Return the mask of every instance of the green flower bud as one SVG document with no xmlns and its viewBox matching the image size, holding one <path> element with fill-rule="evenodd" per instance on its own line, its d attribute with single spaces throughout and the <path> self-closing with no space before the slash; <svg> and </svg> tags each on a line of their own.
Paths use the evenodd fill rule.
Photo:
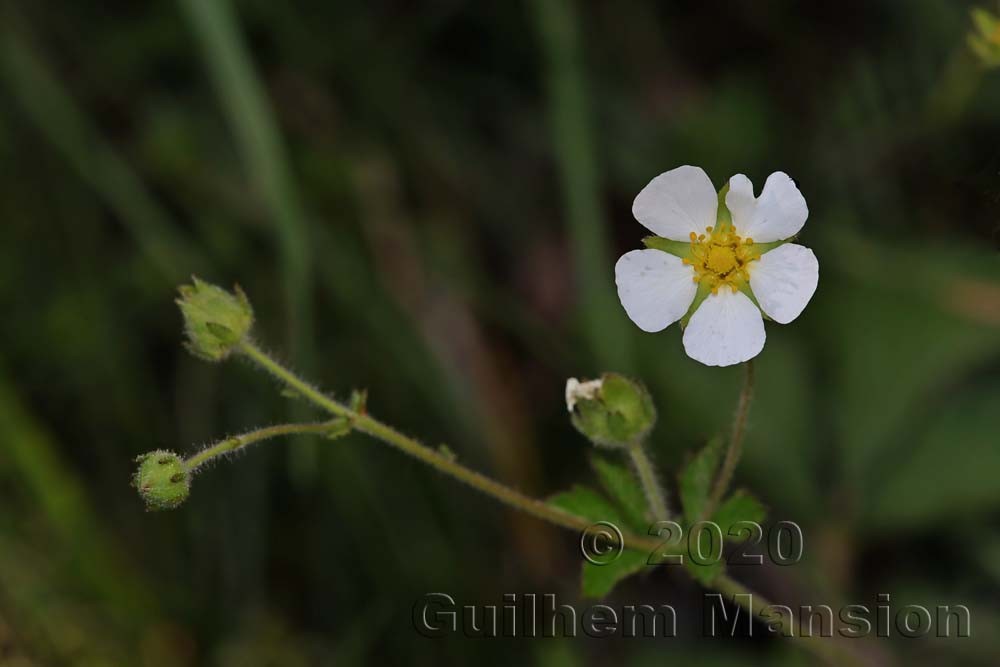
<svg viewBox="0 0 1000 667">
<path fill-rule="evenodd" d="M 566 390 L 567 405 L 574 427 L 596 445 L 608 447 L 626 447 L 639 442 L 648 434 L 656 420 L 656 413 L 649 393 L 641 383 L 615 373 L 606 373 L 598 380 L 580 382 L 574 378 L 568 380 Z"/>
<path fill-rule="evenodd" d="M 977 8 L 972 10 L 971 14 L 974 26 L 967 36 L 967 41 L 970 48 L 984 66 L 988 68 L 995 68 L 1000 66 L 1000 18 L 985 9 Z"/>
<path fill-rule="evenodd" d="M 236 285 L 234 294 L 193 277 L 193 284 L 181 286 L 179 290 L 181 297 L 175 301 L 180 307 L 185 323 L 185 332 L 188 338 L 187 347 L 194 355 L 209 361 L 219 361 L 228 356 L 235 346 L 241 342 L 249 332 L 253 323 L 253 313 L 250 304 L 242 290 Z"/>
<path fill-rule="evenodd" d="M 181 458 L 171 451 L 159 450 L 142 455 L 135 460 L 140 465 L 133 478 L 133 484 L 138 490 L 149 510 L 161 510 L 177 508 L 189 497 L 191 476 Z"/>
</svg>

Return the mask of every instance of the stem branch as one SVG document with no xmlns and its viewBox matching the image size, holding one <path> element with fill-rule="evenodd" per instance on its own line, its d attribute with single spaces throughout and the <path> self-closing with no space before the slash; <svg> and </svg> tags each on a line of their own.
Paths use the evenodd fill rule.
<svg viewBox="0 0 1000 667">
<path fill-rule="evenodd" d="M 426 446 L 386 425 L 365 413 L 358 412 L 326 395 L 278 363 L 247 338 L 238 346 L 237 351 L 311 402 L 338 417 L 348 417 L 354 429 L 372 436 L 512 507 L 559 526 L 575 531 L 584 530 L 592 524 L 591 520 L 561 510 L 543 501 L 529 497 L 458 463 L 448 456 Z M 811 641 L 801 638 L 798 644 L 833 665 L 856 664 L 858 659 L 841 647 L 826 641 Z M 752 370 L 748 363 L 748 379 L 742 394 L 727 462 L 732 461 L 726 468 L 733 468 L 738 457 L 738 447 L 744 428 L 752 383 Z M 755 594 L 723 573 L 715 578 L 710 587 L 730 597 L 750 613 L 752 605 L 749 601 Z M 662 554 L 664 547 L 660 539 L 626 533 L 622 537 L 629 548 Z M 642 478 L 644 470 L 651 476 L 654 469 L 640 447 L 632 447 L 633 457 Z M 757 596 L 759 605 L 755 614 L 773 626 L 775 621 L 762 613 L 769 604 L 763 597 Z M 655 485 L 655 475 L 651 478 L 654 483 L 651 488 L 643 481 L 647 494 L 654 486 L 659 497 L 656 506 L 666 508 L 659 487 Z M 311 429 L 324 425 L 329 428 L 327 422 L 308 425 L 285 425 L 271 428 L 307 427 Z"/>
<path fill-rule="evenodd" d="M 185 460 L 183 465 L 192 473 L 205 463 L 219 456 L 242 448 L 253 443 L 276 437 L 295 434 L 322 433 L 331 429 L 335 424 L 332 420 L 322 422 L 281 424 L 258 429 L 236 436 L 223 439 L 207 447 Z"/>
<path fill-rule="evenodd" d="M 730 598 L 732 602 L 760 620 L 772 629 L 771 631 L 784 633 L 787 638 L 795 640 L 801 648 L 808 650 L 832 665 L 863 665 L 859 656 L 833 640 L 828 641 L 799 633 L 800 623 L 796 614 L 787 619 L 779 613 L 773 615 L 767 610 L 773 604 L 767 599 L 724 574 L 715 578 L 711 585 L 717 591 Z"/>
<path fill-rule="evenodd" d="M 274 360 L 251 341 L 245 339 L 236 349 L 260 367 L 314 404 L 336 416 L 349 418 L 354 429 L 374 437 L 450 476 L 514 508 L 557 525 L 576 531 L 581 531 L 589 527 L 593 522 L 555 507 L 542 500 L 529 497 L 457 462 L 451 457 L 424 445 L 365 413 L 356 412 L 320 391 Z M 625 543 L 636 548 L 656 550 L 660 541 L 646 536 L 625 535 Z"/>
</svg>

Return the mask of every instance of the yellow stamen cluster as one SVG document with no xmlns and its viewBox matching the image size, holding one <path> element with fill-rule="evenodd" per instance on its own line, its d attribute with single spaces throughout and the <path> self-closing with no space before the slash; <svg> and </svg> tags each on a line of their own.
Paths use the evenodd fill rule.
<svg viewBox="0 0 1000 667">
<path fill-rule="evenodd" d="M 729 286 L 736 293 L 749 279 L 748 264 L 760 258 L 760 253 L 754 249 L 752 238 L 742 238 L 731 230 L 707 227 L 705 234 L 690 233 L 691 257 L 681 260 L 686 264 L 692 266 L 695 272 L 694 281 L 708 285 L 714 295 L 723 286 Z"/>
</svg>

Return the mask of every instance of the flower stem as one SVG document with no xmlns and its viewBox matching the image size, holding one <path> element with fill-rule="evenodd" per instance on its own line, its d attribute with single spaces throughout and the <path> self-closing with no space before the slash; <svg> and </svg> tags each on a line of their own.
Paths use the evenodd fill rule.
<svg viewBox="0 0 1000 667">
<path fill-rule="evenodd" d="M 668 519 L 670 515 L 669 505 L 658 480 L 655 468 L 642 443 L 637 441 L 628 447 L 629 456 L 636 471 L 648 503 L 649 509 L 654 520 L 659 521 Z"/>
<path fill-rule="evenodd" d="M 353 429 L 367 434 L 390 445 L 448 475 L 510 506 L 557 525 L 577 531 L 584 530 L 592 524 L 591 520 L 568 513 L 541 500 L 532 498 L 460 464 L 452 457 L 420 443 L 365 413 L 357 412 L 323 393 L 274 360 L 250 340 L 244 340 L 236 350 L 283 383 L 317 406 L 338 417 L 348 417 Z M 648 537 L 626 536 L 626 543 L 641 548 L 657 549 L 658 541 Z"/>
<path fill-rule="evenodd" d="M 745 372 L 744 381 L 734 416 L 728 447 L 721 467 L 704 513 L 705 516 L 711 516 L 714 510 L 719 504 L 727 491 L 740 458 L 746 427 L 746 423 L 753 394 L 754 374 L 753 360 L 744 363 Z"/>
<path fill-rule="evenodd" d="M 207 447 L 185 460 L 184 464 L 189 472 L 194 472 L 201 466 L 211 460 L 224 454 L 235 451 L 253 443 L 280 436 L 296 434 L 322 433 L 330 430 L 335 424 L 334 419 L 322 422 L 280 424 L 254 430 L 240 435 L 223 439 Z"/>
<path fill-rule="evenodd" d="M 587 530 L 592 524 L 592 520 L 574 515 L 554 507 L 543 501 L 529 497 L 458 463 L 451 457 L 428 447 L 386 425 L 365 413 L 356 411 L 326 395 L 274 360 L 249 339 L 245 339 L 235 350 L 311 402 L 337 417 L 349 419 L 353 428 L 372 436 L 512 507 L 559 526 L 575 531 Z M 857 660 L 841 648 L 824 641 L 804 641 L 799 645 L 834 665 L 846 664 L 843 655 L 849 656 L 851 665 Z M 724 574 L 720 574 L 708 586 L 733 598 L 735 603 L 747 608 L 746 595 L 757 595 Z M 623 533 L 623 543 L 633 550 L 645 550 L 662 555 L 665 547 L 660 538 Z M 321 432 L 320 426 L 330 428 L 330 421 L 312 424 L 284 425 L 269 429 L 290 429 L 304 426 L 307 430 L 287 432 Z M 637 468 L 653 473 L 652 465 L 640 448 L 632 447 L 643 463 L 637 463 Z M 749 401 L 749 389 L 745 387 L 744 394 L 742 423 Z M 759 610 L 765 609 L 769 603 L 758 595 Z M 764 620 L 773 625 L 775 620 L 768 618 Z M 274 431 L 269 435 L 280 435 L 284 433 Z M 740 438 L 744 428 L 740 425 Z M 661 497 L 661 506 L 666 509 Z"/>
<path fill-rule="evenodd" d="M 799 634 L 800 621 L 794 614 L 787 619 L 779 613 L 772 615 L 767 609 L 773 605 L 768 599 L 723 574 L 714 579 L 710 586 L 730 599 L 734 603 L 766 624 L 774 634 L 786 633 L 789 638 L 797 641 L 800 647 L 812 652 L 829 664 L 838 666 L 863 664 L 859 656 L 833 640 L 825 641 L 808 634 Z"/>
</svg>

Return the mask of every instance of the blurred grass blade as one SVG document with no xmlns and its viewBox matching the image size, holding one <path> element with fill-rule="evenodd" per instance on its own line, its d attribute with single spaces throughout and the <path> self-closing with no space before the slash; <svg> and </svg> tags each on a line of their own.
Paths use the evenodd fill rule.
<svg viewBox="0 0 1000 667">
<path fill-rule="evenodd" d="M 608 250 L 608 237 L 601 212 L 598 172 L 578 35 L 577 18 L 572 0 L 530 0 L 546 65 L 550 121 L 571 239 L 575 273 L 580 292 L 579 307 L 590 349 L 605 370 L 630 370 L 626 324 L 612 290 L 613 272 Z"/>
<path fill-rule="evenodd" d="M 200 253 L 178 234 L 170 217 L 155 201 L 124 159 L 103 139 L 28 43 L 8 25 L 0 38 L 0 70 L 7 84 L 29 118 L 52 145 L 63 154 L 82 179 L 89 184 L 105 199 L 141 249 L 170 282 L 176 282 L 205 266 Z"/>
<path fill-rule="evenodd" d="M 58 457 L 57 448 L 50 437 L 26 410 L 0 372 L 0 442 L 4 443 L 0 457 L 0 473 L 7 467 L 31 493 L 64 549 L 75 554 L 71 561 L 80 568 L 82 578 L 101 595 L 122 621 L 128 620 L 135 628 L 150 618 L 154 603 L 147 589 L 123 563 L 91 506 L 86 493 L 76 477 Z"/>
<path fill-rule="evenodd" d="M 201 44 L 205 62 L 236 137 L 237 143 L 254 185 L 260 192 L 275 224 L 287 310 L 288 353 L 297 366 L 309 368 L 315 356 L 312 341 L 312 272 L 307 223 L 302 205 L 293 183 L 286 153 L 276 122 L 239 31 L 236 17 L 228 0 L 182 0 L 181 4 Z M 302 482 L 313 481 L 317 454 L 315 442 L 301 437 L 289 451 L 293 474 Z M 299 406 L 293 406 L 292 415 L 295 420 L 303 418 Z"/>
<path fill-rule="evenodd" d="M 248 52 L 239 32 L 235 15 L 228 0 L 182 0 L 181 4 L 200 42 L 207 66 L 237 140 L 238 146 L 254 184 L 260 191 L 275 223 L 281 256 L 281 268 L 285 287 L 291 350 L 297 364 L 307 365 L 312 356 L 308 334 L 312 329 L 311 296 L 311 264 L 307 224 L 299 197 L 292 181 L 286 153 L 271 109 L 256 75 Z"/>
</svg>

